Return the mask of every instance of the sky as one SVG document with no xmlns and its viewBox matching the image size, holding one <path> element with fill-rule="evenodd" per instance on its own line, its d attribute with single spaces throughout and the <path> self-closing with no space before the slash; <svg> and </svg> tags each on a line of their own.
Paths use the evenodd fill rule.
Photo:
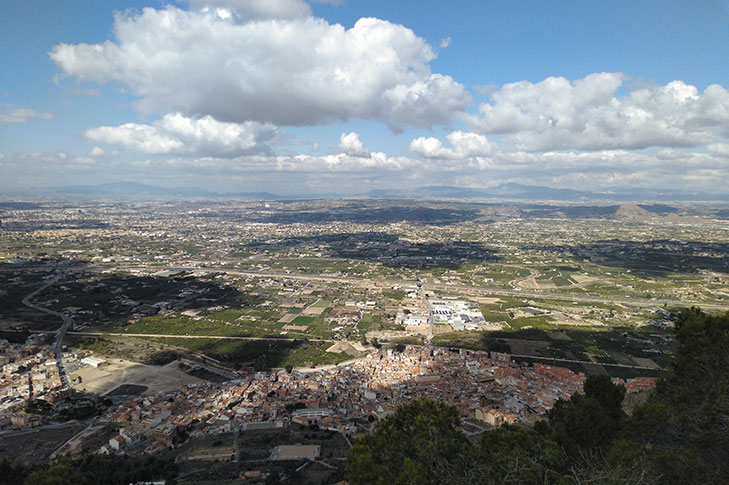
<svg viewBox="0 0 729 485">
<path fill-rule="evenodd" d="M 486 188 L 509 182 L 596 191 L 644 188 L 729 193 L 729 0 L 504 1 L 256 0 L 66 0 L 25 0 L 0 3 L 0 191 L 130 181 L 168 187 L 196 187 L 217 192 L 271 192 L 283 195 L 331 194 L 356 195 L 372 190 L 441 185 Z"/>
</svg>

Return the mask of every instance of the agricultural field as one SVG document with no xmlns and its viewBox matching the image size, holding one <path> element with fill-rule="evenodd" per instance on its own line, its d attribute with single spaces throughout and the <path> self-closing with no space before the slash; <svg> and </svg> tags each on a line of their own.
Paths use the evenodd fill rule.
<svg viewBox="0 0 729 485">
<path fill-rule="evenodd" d="M 264 211 L 258 202 L 212 201 L 64 206 L 51 203 L 25 206 L 4 213 L 0 244 L 0 331 L 5 338 L 23 340 L 33 332 L 51 332 L 60 325 L 58 319 L 23 306 L 22 299 L 61 269 L 64 276 L 34 299 L 49 309 L 74 316 L 74 333 L 68 343 L 88 335 L 102 340 L 129 338 L 186 349 L 241 366 L 330 364 L 345 358 L 324 349 L 335 342 L 428 341 L 430 330 L 405 328 L 395 321 L 417 285 L 434 297 L 461 299 L 477 303 L 486 321 L 502 326 L 499 335 L 541 331 L 553 335 L 605 335 L 653 331 L 669 335 L 671 309 L 697 304 L 711 312 L 729 308 L 729 225 L 720 206 L 644 206 L 656 213 L 645 220 L 619 218 L 616 207 L 500 204 L 410 201 L 318 201 L 270 202 Z M 652 367 L 628 345 L 604 349 L 600 343 L 573 337 L 570 352 L 581 360 Z M 434 344 L 470 346 L 490 335 L 477 333 L 453 335 L 448 326 L 433 327 Z M 562 339 L 549 344 L 550 356 L 567 355 Z"/>
</svg>

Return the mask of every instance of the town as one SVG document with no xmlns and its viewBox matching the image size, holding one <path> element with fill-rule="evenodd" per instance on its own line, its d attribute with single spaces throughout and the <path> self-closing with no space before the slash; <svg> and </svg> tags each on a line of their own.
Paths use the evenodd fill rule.
<svg viewBox="0 0 729 485">
<path fill-rule="evenodd" d="M 458 405 L 467 427 L 481 431 L 505 422 L 532 423 L 542 418 L 557 399 L 565 399 L 581 391 L 585 376 L 561 367 L 536 363 L 532 366 L 515 364 L 508 354 L 417 346 L 400 346 L 384 350 L 374 351 L 350 363 L 321 370 L 241 373 L 233 380 L 222 383 L 188 384 L 175 391 L 159 392 L 122 401 L 102 413 L 96 421 L 118 425 L 118 433 L 97 451 L 104 453 L 116 453 L 135 450 L 149 454 L 158 453 L 179 442 L 180 431 L 193 438 L 206 434 L 220 434 L 240 424 L 251 423 L 280 427 L 292 422 L 318 426 L 349 435 L 367 431 L 372 422 L 390 414 L 402 404 L 417 398 L 444 400 Z M 49 353 L 37 348 L 11 346 L 15 350 L 28 355 L 2 367 L 3 386 L 0 392 L 29 401 L 36 396 L 50 404 L 76 396 L 75 388 L 63 389 L 52 371 L 55 361 Z M 44 420 L 38 415 L 22 413 L 5 413 L 0 426 L 7 429 L 42 426 Z M 618 381 L 634 393 L 649 391 L 654 385 L 656 379 L 642 377 Z M 21 366 L 29 369 L 31 377 L 25 384 L 11 380 Z M 88 356 L 78 361 L 79 366 L 103 367 L 104 360 Z M 3 348 L 6 355 L 12 355 L 6 342 Z"/>
</svg>

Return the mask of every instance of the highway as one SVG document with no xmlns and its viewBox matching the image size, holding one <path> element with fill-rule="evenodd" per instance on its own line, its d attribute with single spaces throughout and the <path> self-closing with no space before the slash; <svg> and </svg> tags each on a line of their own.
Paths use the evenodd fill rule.
<svg viewBox="0 0 729 485">
<path fill-rule="evenodd" d="M 58 271 L 56 275 L 42 286 L 26 296 L 23 300 L 23 304 L 28 307 L 33 309 L 62 319 L 63 323 L 56 333 L 56 338 L 54 346 L 54 353 L 61 383 L 63 389 L 68 388 L 69 384 L 65 369 L 62 360 L 62 341 L 66 333 L 73 323 L 73 319 L 69 316 L 40 306 L 29 301 L 47 288 L 58 282 L 66 273 Z"/>
<path fill-rule="evenodd" d="M 729 304 L 721 304 L 690 300 L 649 299 L 628 297 L 615 297 L 546 291 L 532 291 L 525 289 L 518 290 L 484 285 L 475 286 L 427 282 L 428 288 L 463 293 L 472 295 L 499 296 L 573 301 L 591 303 L 619 304 L 638 307 L 680 306 L 688 307 L 697 306 L 708 309 L 729 311 Z M 232 275 L 263 278 L 283 278 L 302 281 L 317 281 L 337 283 L 345 283 L 362 286 L 370 286 L 374 284 L 389 286 L 399 285 L 406 286 L 416 286 L 419 281 L 415 280 L 401 280 L 366 278 L 360 278 L 348 276 L 319 275 L 301 274 L 269 271 L 263 272 L 234 270 L 222 268 L 206 268 L 179 266 L 156 267 L 136 266 L 116 266 L 114 267 L 90 267 L 89 269 L 100 271 L 119 270 L 154 270 L 183 271 L 209 273 L 226 273 Z"/>
</svg>

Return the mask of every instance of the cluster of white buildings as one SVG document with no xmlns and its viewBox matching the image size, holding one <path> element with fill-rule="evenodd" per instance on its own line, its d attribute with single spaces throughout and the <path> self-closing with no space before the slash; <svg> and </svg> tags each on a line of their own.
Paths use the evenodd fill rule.
<svg viewBox="0 0 729 485">
<path fill-rule="evenodd" d="M 483 315 L 477 303 L 471 303 L 463 300 L 447 299 L 438 300 L 430 299 L 425 301 L 430 311 L 430 316 L 434 324 L 448 324 L 452 326 L 454 330 L 460 331 L 465 330 L 484 330 L 486 325 Z"/>
<path fill-rule="evenodd" d="M 443 296 L 439 299 L 433 298 L 434 294 L 430 291 L 426 291 L 421 288 L 405 288 L 408 298 L 403 302 L 402 307 L 396 318 L 396 322 L 408 327 L 415 327 L 427 324 L 448 324 L 456 331 L 499 330 L 503 327 L 498 323 L 485 321 L 484 317 L 478 304 L 447 296 Z"/>
</svg>

